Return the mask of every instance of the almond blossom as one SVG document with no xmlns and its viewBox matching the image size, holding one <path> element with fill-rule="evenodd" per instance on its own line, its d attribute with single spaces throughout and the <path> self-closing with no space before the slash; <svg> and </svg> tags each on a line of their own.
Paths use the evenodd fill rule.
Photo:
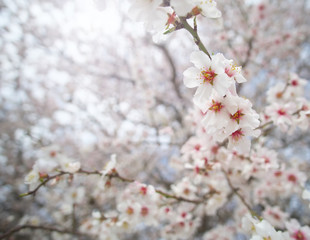
<svg viewBox="0 0 310 240">
<path fill-rule="evenodd" d="M 310 239 L 310 227 L 308 226 L 300 226 L 299 222 L 295 219 L 291 219 L 289 222 L 285 222 L 285 225 L 292 239 L 301 240 L 305 240 Z"/>
<path fill-rule="evenodd" d="M 245 128 L 240 128 L 235 131 L 228 137 L 229 141 L 228 145 L 228 149 L 235 150 L 239 151 L 241 153 L 246 154 L 250 151 L 251 143 L 250 136 L 257 137 L 260 135 L 260 130 L 254 130 L 248 127 L 243 127 Z"/>
<path fill-rule="evenodd" d="M 190 61 L 196 66 L 188 68 L 183 74 L 184 76 L 184 82 L 185 86 L 191 88 L 198 87 L 194 96 L 193 102 L 201 109 L 205 109 L 205 103 L 210 97 L 213 91 L 216 91 L 220 96 L 224 96 L 227 92 L 229 88 L 234 82 L 229 78 L 225 72 L 225 67 L 223 62 L 221 54 L 217 54 L 213 56 L 211 61 L 206 54 L 200 51 L 196 51 L 191 54 Z"/>
<path fill-rule="evenodd" d="M 220 18 L 222 14 L 221 13 L 217 8 L 216 6 L 217 6 L 216 2 L 213 0 L 206 0 L 202 1 L 198 0 L 171 0 L 171 5 L 179 16 L 185 16 L 190 13 L 192 13 L 192 15 L 196 15 L 201 14 L 206 17 L 211 18 Z"/>
<path fill-rule="evenodd" d="M 287 131 L 291 125 L 292 123 L 292 119 L 293 113 L 297 111 L 296 105 L 292 103 L 281 104 L 281 105 L 277 103 L 273 103 L 273 104 L 267 107 L 265 112 L 269 114 L 268 115 L 274 123 L 274 124 L 279 126 L 282 131 Z"/>
</svg>

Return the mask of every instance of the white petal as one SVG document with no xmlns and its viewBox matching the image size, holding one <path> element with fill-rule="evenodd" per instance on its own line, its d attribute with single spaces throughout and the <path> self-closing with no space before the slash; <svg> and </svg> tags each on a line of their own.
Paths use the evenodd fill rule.
<svg viewBox="0 0 310 240">
<path fill-rule="evenodd" d="M 186 70 L 185 69 L 184 74 L 183 72 L 184 77 L 183 81 L 185 86 L 189 88 L 193 88 L 199 86 L 201 82 L 199 79 L 200 72 L 201 71 L 194 67 L 191 67 Z"/>
<path fill-rule="evenodd" d="M 213 89 L 211 85 L 209 84 L 205 84 L 205 85 L 198 87 L 198 88 L 194 96 L 193 100 L 194 104 L 198 106 L 202 111 L 206 110 L 206 108 L 208 105 L 208 101 Z"/>
<path fill-rule="evenodd" d="M 243 76 L 244 75 L 238 74 L 235 76 L 235 80 L 239 83 L 243 83 L 247 81 Z"/>
<path fill-rule="evenodd" d="M 192 53 L 190 57 L 190 61 L 198 68 L 209 68 L 207 67 L 211 66 L 211 61 L 207 55 L 204 52 L 200 51 L 196 51 Z"/>
</svg>

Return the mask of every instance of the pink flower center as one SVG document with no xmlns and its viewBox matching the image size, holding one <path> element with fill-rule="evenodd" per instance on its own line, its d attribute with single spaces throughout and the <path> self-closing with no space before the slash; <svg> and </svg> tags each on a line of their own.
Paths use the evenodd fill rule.
<svg viewBox="0 0 310 240">
<path fill-rule="evenodd" d="M 182 227 L 186 226 L 184 225 L 186 224 L 182 221 L 183 222 L 179 222 L 179 225 Z"/>
<path fill-rule="evenodd" d="M 128 207 L 126 211 L 128 215 L 132 215 L 134 213 L 134 209 L 132 207 Z"/>
<path fill-rule="evenodd" d="M 215 102 L 217 101 L 212 100 L 212 104 L 210 108 L 209 109 L 209 110 L 214 111 L 217 113 L 218 112 L 224 107 L 220 102 Z"/>
<path fill-rule="evenodd" d="M 142 195 L 146 195 L 147 193 L 147 187 L 144 186 L 140 188 L 140 192 Z"/>
<path fill-rule="evenodd" d="M 277 92 L 276 94 L 276 98 L 280 99 L 281 97 L 282 99 L 283 93 L 284 92 Z"/>
<path fill-rule="evenodd" d="M 190 190 L 187 188 L 186 187 L 183 191 L 183 192 L 185 195 L 189 195 L 190 194 Z"/>
<path fill-rule="evenodd" d="M 237 112 L 230 116 L 230 118 L 234 120 L 239 124 L 240 118 L 244 115 L 241 110 L 238 110 Z"/>
<path fill-rule="evenodd" d="M 234 71 L 230 68 L 226 67 L 225 70 L 225 74 L 226 72 L 227 76 L 232 77 L 234 76 Z"/>
<path fill-rule="evenodd" d="M 146 216 L 148 215 L 149 211 L 150 210 L 146 207 L 142 207 L 141 210 L 141 215 L 145 217 Z"/>
<path fill-rule="evenodd" d="M 279 177 L 283 174 L 282 173 L 281 171 L 277 171 L 273 174 L 277 177 Z"/>
<path fill-rule="evenodd" d="M 297 231 L 293 234 L 293 238 L 297 240 L 306 240 L 305 236 L 304 236 L 303 232 L 302 232 L 299 230 Z"/>
<path fill-rule="evenodd" d="M 203 83 L 211 83 L 209 84 L 213 85 L 213 82 L 215 78 L 217 75 L 211 68 L 210 66 L 209 69 L 205 70 L 204 69 L 201 73 L 201 76 L 203 80 Z"/>
<path fill-rule="evenodd" d="M 279 220 L 281 219 L 280 215 L 274 212 L 270 211 L 269 210 L 269 214 L 276 219 Z"/>
<path fill-rule="evenodd" d="M 292 80 L 291 83 L 292 86 L 298 86 L 298 81 L 296 80 Z"/>
<path fill-rule="evenodd" d="M 236 131 L 231 134 L 231 136 L 234 141 L 237 141 L 241 139 L 244 135 L 241 129 L 240 129 Z"/>
<path fill-rule="evenodd" d="M 105 186 L 105 187 L 110 188 L 112 185 L 111 181 L 110 180 L 106 181 Z"/>
<path fill-rule="evenodd" d="M 282 109 L 280 109 L 276 112 L 281 116 L 282 116 L 286 115 L 286 111 Z"/>
<path fill-rule="evenodd" d="M 51 157 L 54 157 L 58 154 L 54 151 L 51 151 L 50 154 Z"/>
<path fill-rule="evenodd" d="M 294 183 L 296 183 L 297 179 L 297 177 L 295 175 L 291 174 L 289 175 L 288 176 L 288 180 Z"/>
<path fill-rule="evenodd" d="M 196 144 L 194 148 L 196 151 L 199 151 L 201 147 L 201 145 L 200 144 Z"/>
</svg>

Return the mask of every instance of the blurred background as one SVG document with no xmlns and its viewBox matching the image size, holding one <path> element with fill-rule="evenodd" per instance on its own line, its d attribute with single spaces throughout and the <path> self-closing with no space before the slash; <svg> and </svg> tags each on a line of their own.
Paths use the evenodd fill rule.
<svg viewBox="0 0 310 240">
<path fill-rule="evenodd" d="M 126 0 L 106 1 L 74 0 L 1 0 L 0 5 L 0 77 L 0 232 L 4 232 L 22 222 L 33 221 L 69 224 L 72 220 L 72 202 L 66 202 L 61 186 L 57 189 L 42 188 L 35 198 L 20 198 L 19 194 L 27 191 L 24 179 L 42 150 L 50 146 L 56 146 L 69 157 L 81 162 L 84 169 L 102 169 L 112 154 L 116 152 L 124 175 L 153 185 L 167 187 L 182 176 L 170 166 L 173 159 L 180 158 L 180 150 L 185 142 L 192 136 L 195 129 L 191 121 L 193 90 L 183 87 L 182 72 L 190 66 L 189 57 L 191 52 L 197 49 L 190 35 L 182 29 L 170 34 L 164 42 L 154 43 L 151 34 L 145 31 L 143 24 L 134 22 L 128 14 L 130 3 Z M 278 82 L 286 82 L 291 71 L 306 79 L 310 79 L 310 0 L 273 0 L 265 1 L 217 0 L 218 6 L 223 15 L 222 23 L 198 17 L 198 28 L 200 35 L 208 50 L 213 53 L 222 52 L 229 59 L 233 59 L 237 65 L 243 66 L 243 74 L 249 81 L 238 88 L 240 95 L 249 98 L 258 112 L 262 111 L 266 104 L 266 91 Z M 101 196 L 93 177 L 84 177 L 71 184 L 63 183 L 67 193 L 79 191 L 83 198 L 79 203 L 84 206 L 75 210 L 75 217 L 80 220 L 90 215 L 94 209 L 103 210 L 113 207 L 113 202 L 108 195 Z M 310 162 L 310 134 L 296 132 L 289 137 L 275 130 L 270 132 L 271 140 L 269 146 L 275 148 L 283 159 L 300 158 L 305 162 Z M 23 232 L 11 239 L 60 239 L 50 236 Z M 144 239 L 143 230 L 141 234 L 132 235 L 127 239 Z M 304 90 L 309 101 L 310 86 L 309 81 Z M 80 191 L 77 186 L 87 186 Z M 156 240 L 156 231 L 151 235 Z M 112 202 L 106 205 L 107 199 Z"/>
</svg>

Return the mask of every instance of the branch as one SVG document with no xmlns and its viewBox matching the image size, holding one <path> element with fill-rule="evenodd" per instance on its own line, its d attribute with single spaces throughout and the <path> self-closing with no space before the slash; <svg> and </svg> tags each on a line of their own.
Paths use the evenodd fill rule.
<svg viewBox="0 0 310 240">
<path fill-rule="evenodd" d="M 255 213 L 254 212 L 251 207 L 245 200 L 243 196 L 238 192 L 240 190 L 238 189 L 233 186 L 231 181 L 226 171 L 222 169 L 222 170 L 224 174 L 228 184 L 231 189 L 235 195 L 239 196 L 238 197 L 241 201 L 251 214 Z"/>
<path fill-rule="evenodd" d="M 79 235 L 85 235 L 85 234 L 78 232 L 74 232 L 70 230 L 66 229 L 60 229 L 55 227 L 47 226 L 26 225 L 21 225 L 21 226 L 16 227 L 10 230 L 4 234 L 0 236 L 0 240 L 2 239 L 6 239 L 12 235 L 24 229 L 42 230 L 52 232 L 56 232 L 64 234 Z"/>
<path fill-rule="evenodd" d="M 249 62 L 251 56 L 252 48 L 253 50 L 253 45 L 254 37 L 251 37 L 248 42 L 248 49 L 246 55 L 246 57 L 242 64 L 241 63 L 242 68 L 245 68 Z"/>
<path fill-rule="evenodd" d="M 179 201 L 187 202 L 197 204 L 203 203 L 205 201 L 203 200 L 192 200 L 181 197 L 180 197 L 166 193 L 160 190 L 156 189 L 155 190 L 156 192 L 161 195 L 167 198 L 170 198 L 175 199 Z"/>
<path fill-rule="evenodd" d="M 179 99 L 183 99 L 183 98 L 179 89 L 179 86 L 176 80 L 177 76 L 176 72 L 176 68 L 173 60 L 169 52 L 165 46 L 164 45 L 156 44 L 155 45 L 155 46 L 162 50 L 168 61 L 172 71 L 171 81 L 173 85 L 175 91 Z"/>
<path fill-rule="evenodd" d="M 197 28 L 195 26 L 195 29 L 190 26 L 187 21 L 186 18 L 182 17 L 180 17 L 180 20 L 184 28 L 193 36 L 195 44 L 199 47 L 200 50 L 207 54 L 210 59 L 211 60 L 212 60 L 211 56 L 204 45 L 203 44 L 197 32 Z"/>
<path fill-rule="evenodd" d="M 47 176 L 44 181 L 39 184 L 35 189 L 26 193 L 20 194 L 20 197 L 28 196 L 29 195 L 33 195 L 31 194 L 35 195 L 38 190 L 43 186 L 49 182 L 51 180 L 59 177 L 66 174 L 70 174 L 69 173 L 63 172 L 60 173 L 52 176 Z"/>
<path fill-rule="evenodd" d="M 37 191 L 51 180 L 59 177 L 63 175 L 69 175 L 73 176 L 74 174 L 75 173 L 66 172 L 59 172 L 61 173 L 51 176 L 49 176 L 40 184 L 33 190 L 26 193 L 19 195 L 22 197 L 30 195 L 35 195 Z M 198 204 L 202 203 L 207 199 L 205 198 L 201 200 L 193 200 L 180 197 L 164 192 L 161 190 L 155 188 L 155 191 L 159 194 L 167 198 L 171 198 L 175 199 L 179 201 L 193 203 Z M 109 178 L 112 179 L 112 178 L 116 178 L 124 182 L 130 183 L 135 182 L 135 180 L 126 178 L 121 176 L 120 176 L 118 172 L 114 172 L 110 174 L 105 175 Z M 88 171 L 81 169 L 80 170 L 76 172 L 76 173 L 80 174 L 95 175 L 100 175 L 101 177 L 102 173 L 101 172 L 96 170 L 94 171 Z M 210 196 L 211 195 L 217 192 L 210 192 Z"/>
</svg>

